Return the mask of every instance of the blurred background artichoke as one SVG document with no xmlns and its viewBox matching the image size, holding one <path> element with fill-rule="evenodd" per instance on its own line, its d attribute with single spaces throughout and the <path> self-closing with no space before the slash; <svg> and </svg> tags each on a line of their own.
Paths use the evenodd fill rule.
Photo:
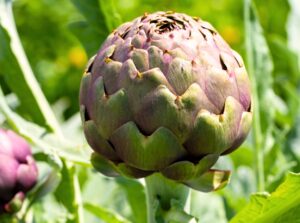
<svg viewBox="0 0 300 223">
<path fill-rule="evenodd" d="M 30 190 L 35 185 L 37 181 L 38 173 L 37 167 L 32 155 L 31 150 L 28 144 L 24 139 L 13 132 L 9 130 L 0 129 L 0 215 L 3 213 L 10 213 L 17 212 L 21 207 L 22 202 L 25 196 L 26 192 Z"/>
</svg>

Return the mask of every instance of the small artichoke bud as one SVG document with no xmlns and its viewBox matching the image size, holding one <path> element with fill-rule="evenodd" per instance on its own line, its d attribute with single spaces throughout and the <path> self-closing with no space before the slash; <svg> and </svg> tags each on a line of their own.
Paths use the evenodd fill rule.
<svg viewBox="0 0 300 223">
<path fill-rule="evenodd" d="M 86 139 L 94 151 L 92 162 L 96 169 L 107 176 L 113 176 L 124 175 L 135 178 L 144 177 L 156 172 L 160 172 L 167 178 L 184 183 L 196 189 L 202 190 L 196 185 L 203 180 L 198 177 L 203 176 L 210 178 L 211 168 L 220 156 L 230 153 L 240 146 L 249 132 L 252 120 L 250 86 L 248 76 L 242 58 L 233 50 L 229 46 L 210 24 L 198 18 L 192 17 L 185 14 L 169 12 L 157 12 L 152 14 L 146 14 L 122 25 L 107 37 L 97 54 L 90 61 L 81 82 L 80 101 L 81 115 Z"/>
<path fill-rule="evenodd" d="M 28 144 L 24 139 L 13 132 L 9 130 L 0 129 L 0 213 L 11 213 L 15 212 L 20 208 L 26 192 L 30 190 L 37 182 L 38 172 L 37 167 L 32 155 L 30 148 Z"/>
</svg>

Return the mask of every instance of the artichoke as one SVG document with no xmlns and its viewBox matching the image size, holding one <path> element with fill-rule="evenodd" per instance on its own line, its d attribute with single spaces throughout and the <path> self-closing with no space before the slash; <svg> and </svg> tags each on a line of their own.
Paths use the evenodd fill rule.
<svg viewBox="0 0 300 223">
<path fill-rule="evenodd" d="M 0 129 L 0 214 L 6 213 L 10 213 L 16 211 L 20 208 L 26 192 L 30 190 L 36 183 L 38 174 L 37 166 L 34 160 L 29 146 L 25 140 L 10 130 L 6 130 Z"/>
<path fill-rule="evenodd" d="M 201 190 L 202 177 L 210 177 L 209 173 L 216 171 L 209 169 L 215 164 L 219 157 L 235 150 L 244 140 L 249 131 L 252 122 L 250 84 L 244 64 L 239 54 L 232 50 L 213 27 L 209 23 L 197 18 L 193 18 L 185 14 L 169 12 L 158 12 L 151 14 L 146 14 L 122 25 L 109 35 L 96 55 L 89 62 L 82 79 L 80 94 L 80 108 L 86 139 L 94 151 L 92 158 L 92 163 L 97 170 L 108 176 L 114 176 L 123 175 L 136 178 L 144 177 L 158 171 L 168 178 L 188 185 L 196 189 Z"/>
</svg>

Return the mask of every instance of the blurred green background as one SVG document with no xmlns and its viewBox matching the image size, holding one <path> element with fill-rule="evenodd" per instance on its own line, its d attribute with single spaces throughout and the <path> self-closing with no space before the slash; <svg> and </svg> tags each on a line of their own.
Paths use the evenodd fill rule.
<svg viewBox="0 0 300 223">
<path fill-rule="evenodd" d="M 257 60 L 254 64 L 255 71 L 250 75 L 253 82 L 256 78 L 260 128 L 254 127 L 246 141 L 236 152 L 220 159 L 215 167 L 222 169 L 230 169 L 233 173 L 230 184 L 224 189 L 218 192 L 208 194 L 192 191 L 191 213 L 205 223 L 225 223 L 234 216 L 249 202 L 251 193 L 262 191 L 272 192 L 282 182 L 288 171 L 300 172 L 300 93 L 300 46 L 299 42 L 300 12 L 300 0 L 255 0 L 259 19 L 264 33 L 249 33 L 261 29 L 256 27 L 246 30 L 244 18 L 244 0 L 120 0 L 110 1 L 90 0 L 14 0 L 13 9 L 18 31 L 30 63 L 44 93 L 57 112 L 63 112 L 63 118 L 60 118 L 61 123 L 72 140 L 76 138 L 83 138 L 78 112 L 79 108 L 78 99 L 80 80 L 89 57 L 96 54 L 106 36 L 120 24 L 148 12 L 161 11 L 170 11 L 183 12 L 193 16 L 197 16 L 211 23 L 231 46 L 242 55 L 247 65 L 246 57 L 250 50 L 245 43 L 246 38 L 257 38 L 253 47 L 254 56 Z M 139 182 L 120 178 L 116 180 L 104 177 L 88 169 L 80 167 L 77 172 L 84 202 L 111 209 L 134 222 L 144 222 L 136 220 L 145 207 L 144 189 Z M 63 212 L 54 200 L 60 201 L 61 185 L 69 180 L 67 176 L 63 176 L 63 180 L 56 192 L 56 198 L 49 196 L 45 199 L 43 205 L 37 204 L 34 211 L 42 216 L 40 222 L 66 222 L 50 220 L 52 213 L 43 213 L 49 204 L 56 203 L 53 216 L 68 215 L 72 210 Z M 11 91 L 5 81 L 0 66 L 0 85 L 8 96 Z M 28 120 L 37 121 L 23 110 L 22 105 L 15 110 Z M 85 213 L 89 222 L 103 222 L 89 214 Z M 262 169 L 258 168 L 257 154 L 262 154 Z M 259 187 L 259 175 L 263 175 L 264 188 Z M 75 123 L 68 118 L 77 116 Z M 260 138 L 259 146 L 255 143 Z M 8 60 L 2 64 L 10 64 Z M 90 206 L 89 211 L 94 212 Z"/>
<path fill-rule="evenodd" d="M 78 111 L 78 93 L 80 81 L 88 57 L 79 41 L 73 34 L 70 28 L 71 24 L 83 19 L 83 17 L 70 0 L 16 0 L 14 3 L 14 11 L 17 27 L 23 44 L 31 65 L 44 92 L 51 103 L 54 103 L 63 97 L 68 107 L 65 113 L 66 117 L 70 117 L 73 114 Z M 186 13 L 190 15 L 197 16 L 212 23 L 228 43 L 236 50 L 240 53 L 244 53 L 243 0 L 214 0 L 210 1 L 202 0 L 180 0 L 176 1 L 170 0 L 115 0 L 115 6 L 121 18 L 122 22 L 129 21 L 146 12 L 152 12 L 160 10 L 169 10 Z M 267 38 L 272 38 L 276 37 L 285 42 L 287 37 L 286 32 L 286 21 L 289 10 L 289 5 L 286 0 L 274 1 L 270 0 L 262 1 L 256 0 L 257 4 L 263 27 L 264 27 Z M 99 36 L 98 46 L 93 49 L 91 54 L 95 54 L 104 37 Z M 272 51 L 274 57 L 281 56 Z M 93 36 L 95 42 L 98 36 Z"/>
</svg>

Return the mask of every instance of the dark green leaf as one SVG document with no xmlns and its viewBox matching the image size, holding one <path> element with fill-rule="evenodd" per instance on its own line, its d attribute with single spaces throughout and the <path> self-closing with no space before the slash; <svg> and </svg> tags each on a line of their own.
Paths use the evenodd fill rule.
<svg viewBox="0 0 300 223">
<path fill-rule="evenodd" d="M 105 17 L 106 25 L 108 28 L 109 32 L 111 32 L 115 29 L 120 25 L 121 25 L 122 21 L 120 14 L 117 11 L 114 3 L 116 2 L 113 0 L 98 0 L 102 12 Z"/>
<path fill-rule="evenodd" d="M 90 57 L 96 54 L 102 43 L 108 35 L 114 28 L 121 23 L 120 17 L 116 10 L 114 6 L 113 1 L 109 0 L 108 1 L 94 0 L 87 0 L 89 1 L 81 0 L 71 0 L 74 4 L 83 15 L 86 19 L 86 21 L 82 21 L 70 24 L 71 31 L 75 34 L 85 48 L 87 52 L 89 57 Z"/>
<path fill-rule="evenodd" d="M 101 10 L 100 9 L 100 5 L 98 1 L 99 0 L 72 0 L 73 3 L 81 13 L 86 19 L 88 25 L 99 30 L 99 31 L 103 33 L 107 33 L 108 31 L 108 29 L 105 22 L 105 18 Z"/>
<path fill-rule="evenodd" d="M 101 45 L 101 44 L 105 39 L 108 33 L 107 32 L 103 33 L 98 30 L 98 29 L 94 27 L 89 25 L 88 22 L 82 21 L 78 22 L 74 22 L 69 25 L 70 29 L 73 33 L 79 40 L 85 49 L 89 57 L 90 57 L 96 54 Z M 94 37 L 97 36 L 97 38 Z"/>
</svg>

